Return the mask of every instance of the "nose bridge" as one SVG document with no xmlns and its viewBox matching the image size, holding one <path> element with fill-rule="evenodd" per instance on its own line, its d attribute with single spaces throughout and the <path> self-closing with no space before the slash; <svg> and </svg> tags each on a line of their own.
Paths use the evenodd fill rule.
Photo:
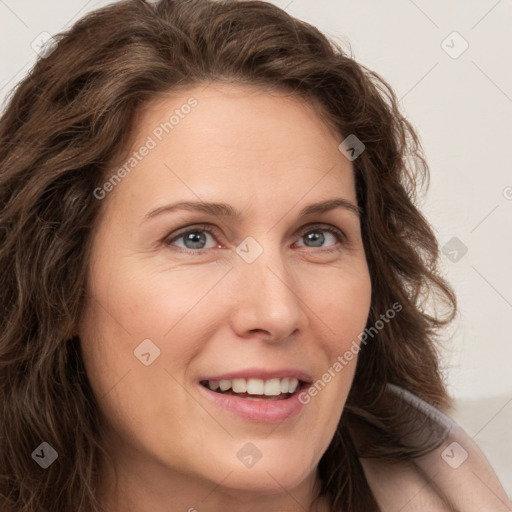
<svg viewBox="0 0 512 512">
<path fill-rule="evenodd" d="M 264 330 L 276 339 L 283 339 L 300 327 L 303 316 L 294 275 L 290 270 L 289 263 L 279 244 L 270 236 L 261 237 L 265 239 L 262 243 L 252 237 L 247 237 L 236 249 L 239 257 L 236 264 L 240 290 L 236 308 L 235 321 L 235 327 L 241 336 L 247 330 Z"/>
<path fill-rule="evenodd" d="M 248 279 L 254 278 L 258 280 L 258 284 L 265 287 L 270 286 L 279 288 L 283 287 L 290 292 L 286 285 L 293 286 L 292 277 L 290 273 L 289 265 L 278 241 L 274 235 L 267 233 L 257 235 L 259 239 L 249 236 L 237 247 L 237 253 L 241 259 L 238 263 L 240 267 Z"/>
</svg>

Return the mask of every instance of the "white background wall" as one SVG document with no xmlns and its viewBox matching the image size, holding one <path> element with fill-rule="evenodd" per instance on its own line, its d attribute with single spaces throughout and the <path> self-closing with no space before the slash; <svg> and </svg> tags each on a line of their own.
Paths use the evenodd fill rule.
<svg viewBox="0 0 512 512">
<path fill-rule="evenodd" d="M 344 44 L 350 43 L 355 59 L 381 74 L 396 89 L 404 112 L 419 131 L 431 169 L 431 186 L 423 201 L 423 210 L 435 229 L 442 246 L 455 236 L 468 252 L 456 262 L 450 260 L 455 254 L 442 256 L 443 271 L 456 290 L 460 304 L 460 316 L 446 336 L 445 364 L 451 393 L 460 399 L 482 399 L 494 397 L 496 405 L 487 412 L 489 416 L 512 413 L 512 339 L 508 323 L 512 320 L 512 68 L 512 2 L 504 0 L 430 0 L 395 0 L 384 2 L 365 0 L 272 0 L 291 14 L 311 23 Z M 89 0 L 0 0 L 0 101 L 4 100 L 9 92 L 31 67 L 37 57 L 30 44 L 43 31 L 55 34 L 68 27 L 87 12 L 111 2 Z M 445 50 L 456 56 L 465 44 L 470 46 L 459 56 L 452 58 Z M 464 40 L 452 35 L 445 39 L 456 30 Z"/>
</svg>

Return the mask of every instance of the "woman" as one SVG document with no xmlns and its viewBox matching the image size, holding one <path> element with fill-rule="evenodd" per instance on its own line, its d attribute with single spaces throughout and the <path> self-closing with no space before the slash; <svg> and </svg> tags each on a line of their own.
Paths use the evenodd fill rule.
<svg viewBox="0 0 512 512">
<path fill-rule="evenodd" d="M 3 406 L 0 502 L 2 511 L 247 511 L 508 510 L 512 507 L 491 468 L 474 443 L 445 414 L 451 404 L 438 369 L 436 331 L 455 317 L 456 301 L 450 286 L 437 274 L 438 245 L 428 224 L 414 204 L 416 184 L 429 175 L 416 134 L 398 110 L 395 95 L 383 80 L 348 57 L 313 27 L 262 1 L 163 0 L 152 4 L 139 1 L 120 2 L 86 16 L 63 35 L 16 90 L 0 122 L 0 260 L 3 267 L 1 293 L 1 398 Z M 430 299 L 445 307 L 444 317 L 427 313 Z"/>
</svg>

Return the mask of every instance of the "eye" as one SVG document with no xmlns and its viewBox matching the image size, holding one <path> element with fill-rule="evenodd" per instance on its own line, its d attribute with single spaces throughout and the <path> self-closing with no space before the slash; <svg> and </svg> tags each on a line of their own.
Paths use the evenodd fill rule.
<svg viewBox="0 0 512 512">
<path fill-rule="evenodd" d="M 214 236 L 214 230 L 211 226 L 205 225 L 199 225 L 195 226 L 190 226 L 167 237 L 163 243 L 167 246 L 177 246 L 189 253 L 200 254 L 211 248 L 222 248 L 219 244 L 208 247 L 205 246 L 209 236 L 212 240 L 216 240 Z M 328 246 L 324 246 L 326 235 L 320 233 L 328 233 L 328 237 L 330 236 L 341 243 L 346 242 L 346 236 L 341 230 L 333 226 L 327 225 L 308 226 L 307 230 L 303 229 L 300 233 L 300 239 L 305 239 L 307 243 L 313 245 L 302 245 L 311 248 L 318 248 L 329 247 L 328 251 L 336 250 L 335 243 Z M 177 242 L 182 242 L 183 245 L 178 245 Z"/>
<path fill-rule="evenodd" d="M 185 246 L 184 248 L 187 252 L 200 253 L 205 249 L 204 245 L 208 237 L 208 236 L 203 234 L 206 233 L 213 239 L 213 232 L 212 228 L 206 225 L 199 225 L 197 226 L 192 226 L 185 230 L 177 233 L 172 238 L 168 238 L 164 241 L 165 245 L 174 245 L 174 242 L 182 240 Z"/>
<path fill-rule="evenodd" d="M 332 237 L 336 240 L 341 243 L 345 242 L 346 238 L 344 233 L 339 229 L 333 226 L 317 225 L 315 226 L 309 226 L 307 230 L 301 232 L 300 239 L 305 239 L 309 243 L 315 244 L 313 245 L 306 245 L 306 247 L 322 247 L 322 244 L 325 242 L 326 236 L 319 233 L 326 232 Z"/>
</svg>

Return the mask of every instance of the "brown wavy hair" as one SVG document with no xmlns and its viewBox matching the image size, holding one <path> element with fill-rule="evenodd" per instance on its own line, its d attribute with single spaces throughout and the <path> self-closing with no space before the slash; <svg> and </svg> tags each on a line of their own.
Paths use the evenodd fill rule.
<svg viewBox="0 0 512 512">
<path fill-rule="evenodd" d="M 434 233 L 417 206 L 417 191 L 428 184 L 428 169 L 416 132 L 400 112 L 396 95 L 380 76 L 355 61 L 339 44 L 329 40 L 316 28 L 263 1 L 163 0 L 153 3 L 133 0 L 118 2 L 84 16 L 70 30 L 57 36 L 58 44 L 49 55 L 40 58 L 26 78 L 13 91 L 0 121 L 0 386 L 2 412 L 0 458 L 0 507 L 7 512 L 96 512 L 102 509 L 96 497 L 99 455 L 106 454 L 98 435 L 97 397 L 93 396 L 82 361 L 76 328 L 84 305 L 91 236 L 100 218 L 102 202 L 92 194 L 111 174 L 112 163 L 126 148 L 137 112 L 158 94 L 213 81 L 245 83 L 295 94 L 314 104 L 342 139 L 353 133 L 365 144 L 365 151 L 353 161 L 363 240 L 373 288 L 367 327 L 371 326 L 397 301 L 403 308 L 360 352 L 353 384 L 334 438 L 319 462 L 320 496 L 326 497 L 333 512 L 378 509 L 359 462 L 359 456 L 374 456 L 392 461 L 410 458 L 432 449 L 433 442 L 412 446 L 401 441 L 405 415 L 382 401 L 388 382 L 404 388 L 444 411 L 450 403 L 439 366 L 440 328 L 455 318 L 457 298 L 438 270 L 439 249 Z M 31 453 L 44 440 L 57 450 L 59 461 L 43 471 L 31 458 Z M 356 449 L 353 430 L 368 432 L 364 448 Z M 447 310 L 444 315 L 426 313 L 425 304 L 436 302 Z"/>
</svg>

